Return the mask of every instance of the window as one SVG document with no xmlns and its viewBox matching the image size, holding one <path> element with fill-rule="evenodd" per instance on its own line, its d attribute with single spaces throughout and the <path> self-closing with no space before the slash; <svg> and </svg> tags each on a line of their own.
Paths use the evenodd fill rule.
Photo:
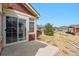
<svg viewBox="0 0 79 59">
<path fill-rule="evenodd" d="M 29 32 L 34 32 L 34 19 L 30 18 L 29 19 Z"/>
</svg>

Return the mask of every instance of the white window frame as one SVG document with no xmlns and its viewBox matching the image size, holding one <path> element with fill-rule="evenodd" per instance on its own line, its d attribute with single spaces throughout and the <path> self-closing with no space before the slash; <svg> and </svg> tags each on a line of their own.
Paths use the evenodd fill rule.
<svg viewBox="0 0 79 59">
<path fill-rule="evenodd" d="M 4 47 L 7 46 L 20 43 L 22 42 L 29 41 L 29 31 L 28 33 L 29 29 L 29 18 L 30 16 L 21 12 L 20 12 L 13 10 L 8 10 L 3 12 L 5 12 L 5 15 L 3 17 L 3 35 L 4 43 Z M 18 19 L 19 18 L 25 19 L 26 21 L 26 40 L 22 41 L 14 42 L 15 43 L 6 44 L 6 32 L 5 31 L 6 27 L 6 23 L 5 25 L 6 21 L 6 16 L 10 16 L 15 17 Z"/>
<path fill-rule="evenodd" d="M 29 18 L 29 33 L 33 33 L 35 32 L 35 21 L 33 18 Z M 32 32 L 30 30 L 30 22 L 33 22 L 34 24 L 33 23 L 34 27 L 33 29 L 34 31 Z M 30 21 L 30 19 L 33 19 L 33 21 Z"/>
</svg>

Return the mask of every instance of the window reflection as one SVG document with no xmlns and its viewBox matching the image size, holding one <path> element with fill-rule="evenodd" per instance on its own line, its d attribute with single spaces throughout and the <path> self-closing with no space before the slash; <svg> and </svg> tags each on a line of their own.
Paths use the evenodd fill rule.
<svg viewBox="0 0 79 59">
<path fill-rule="evenodd" d="M 34 32 L 34 19 L 30 18 L 29 19 L 29 32 Z"/>
<path fill-rule="evenodd" d="M 16 42 L 17 40 L 17 18 L 16 17 L 6 16 L 6 43 Z"/>
<path fill-rule="evenodd" d="M 16 17 L 6 16 L 6 30 L 5 28 L 6 34 L 6 43 L 9 44 L 7 43 L 17 42 L 19 39 L 19 41 L 26 40 L 26 20 L 24 19 L 17 19 Z M 17 38 L 18 38 L 18 39 L 17 40 Z"/>
<path fill-rule="evenodd" d="M 19 40 L 22 41 L 20 40 L 25 40 L 26 34 L 26 21 L 23 19 L 19 19 Z"/>
</svg>

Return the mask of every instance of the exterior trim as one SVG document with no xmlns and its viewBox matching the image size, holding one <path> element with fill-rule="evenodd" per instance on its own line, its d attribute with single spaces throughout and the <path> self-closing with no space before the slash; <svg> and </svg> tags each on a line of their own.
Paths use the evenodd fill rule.
<svg viewBox="0 0 79 59">
<path fill-rule="evenodd" d="M 21 12 L 14 10 L 10 9 L 6 9 L 4 12 L 4 13 L 9 12 L 13 12 L 18 14 L 21 15 L 26 16 L 24 17 L 28 17 L 31 18 L 29 17 L 36 19 L 34 16 Z M 12 13 L 10 13 L 10 14 L 11 14 Z"/>
<path fill-rule="evenodd" d="M 25 6 L 28 6 L 37 16 L 39 19 L 40 15 L 35 9 L 34 9 L 30 3 L 26 3 L 26 5 L 22 4 Z"/>
<path fill-rule="evenodd" d="M 13 45 L 13 44 L 18 44 L 18 43 L 25 42 L 25 41 L 29 41 L 28 36 L 29 36 L 28 30 L 29 31 L 27 27 L 28 27 L 28 20 L 29 20 L 29 16 L 28 15 L 24 15 L 23 13 L 19 13 L 17 11 L 15 12 L 15 10 L 8 10 L 8 11 L 5 11 L 5 14 L 3 15 L 3 35 L 4 35 L 4 48 L 5 46 Z M 26 20 L 26 40 L 23 40 L 23 41 L 12 42 L 14 43 L 6 44 L 6 34 L 5 34 L 6 32 L 5 32 L 5 29 L 6 29 L 6 24 L 5 23 L 6 23 L 6 16 L 13 16 L 13 17 L 17 17 L 17 20 L 22 17 L 23 18 Z M 17 15 L 17 16 L 15 16 L 15 14 Z M 14 12 L 16 13 L 14 14 Z M 20 16 L 18 16 L 19 14 Z M 27 18 L 26 16 L 28 16 Z M 20 17 L 20 16 L 22 16 Z M 4 24 L 5 24 L 5 25 Z"/>
</svg>

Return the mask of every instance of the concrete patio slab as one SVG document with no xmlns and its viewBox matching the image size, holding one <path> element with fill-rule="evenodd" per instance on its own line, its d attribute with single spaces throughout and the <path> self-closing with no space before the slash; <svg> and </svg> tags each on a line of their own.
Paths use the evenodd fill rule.
<svg viewBox="0 0 79 59">
<path fill-rule="evenodd" d="M 40 55 L 46 56 L 53 55 L 57 53 L 58 52 L 58 48 L 57 48 L 53 46 L 53 47 L 45 43 L 38 41 L 31 41 L 29 42 L 25 42 L 16 44 L 9 46 L 5 47 L 1 55 L 4 56 L 42 56 Z M 42 49 L 41 51 L 43 52 L 40 52 L 39 50 Z M 44 51 L 49 51 L 47 52 Z M 56 49 L 56 50 L 55 51 L 55 49 Z M 43 53 L 43 54 L 42 55 L 42 53 Z"/>
<path fill-rule="evenodd" d="M 48 47 L 40 48 L 36 54 L 36 56 L 54 56 L 58 54 L 59 50 L 58 48 L 50 45 L 46 46 Z"/>
</svg>

